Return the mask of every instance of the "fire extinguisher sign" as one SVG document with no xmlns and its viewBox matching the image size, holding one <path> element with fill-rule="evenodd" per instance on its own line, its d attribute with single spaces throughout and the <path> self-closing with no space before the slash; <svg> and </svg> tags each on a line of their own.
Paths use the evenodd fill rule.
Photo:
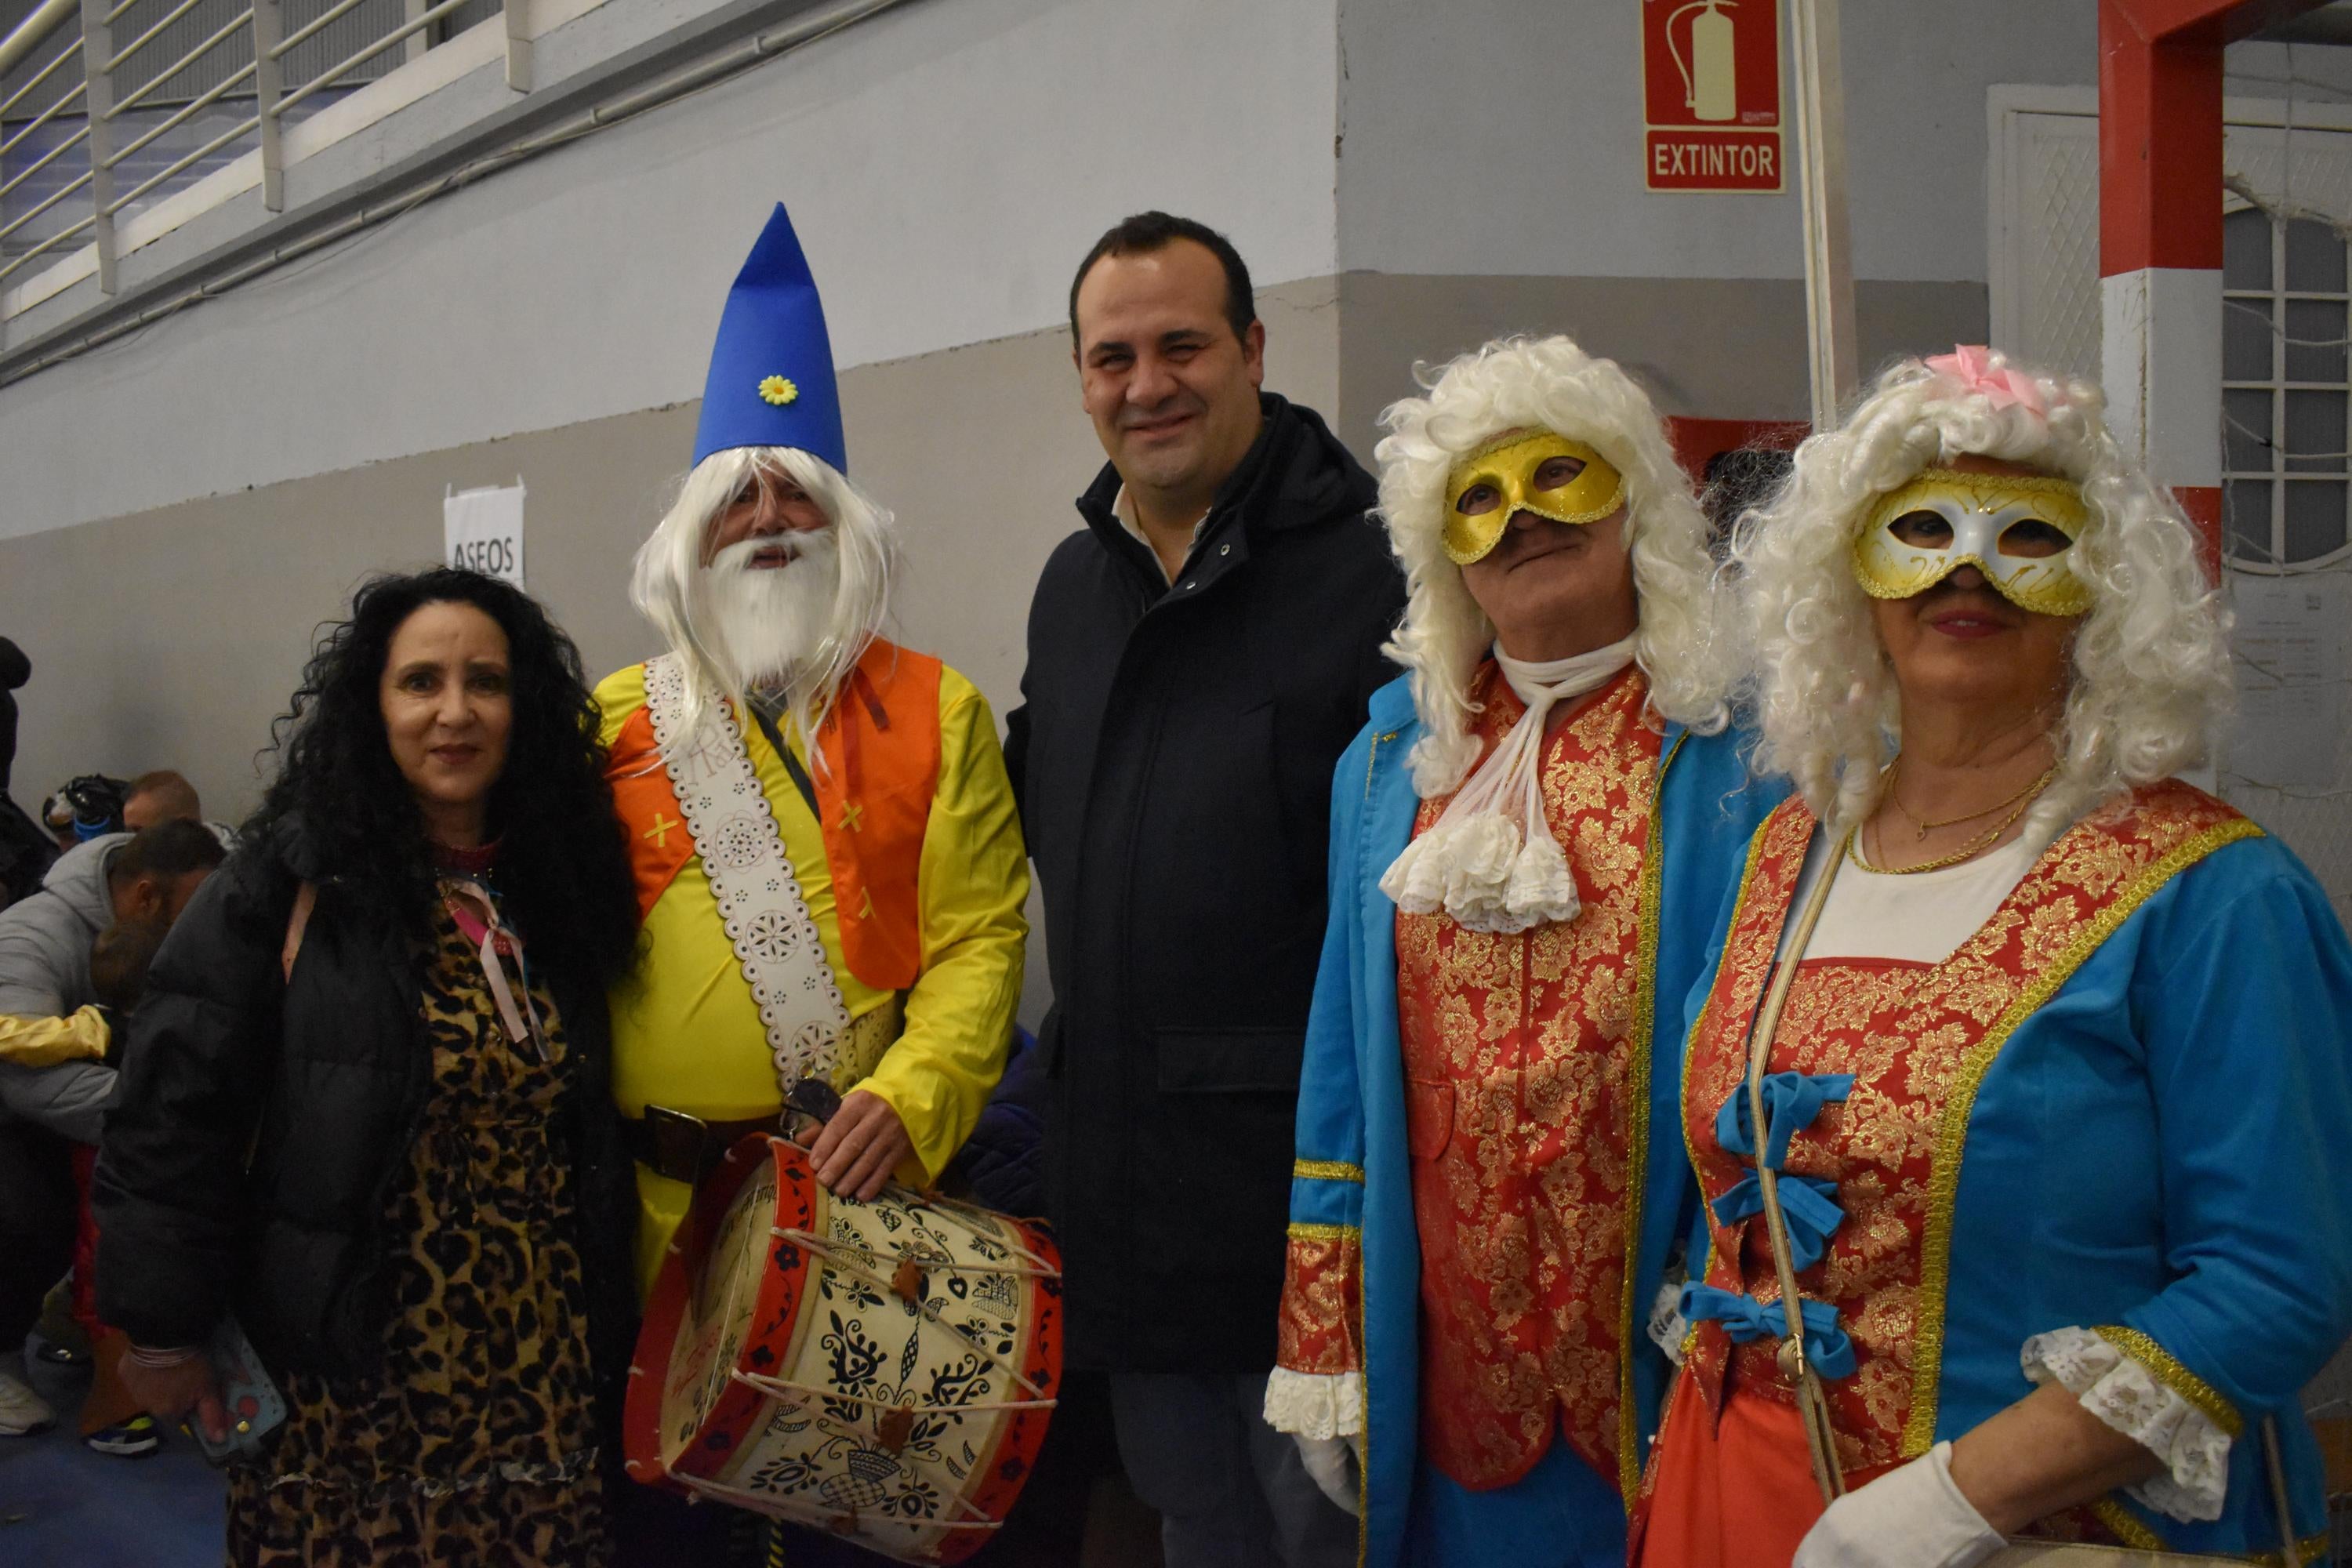
<svg viewBox="0 0 2352 1568">
<path fill-rule="evenodd" d="M 1785 185 L 1778 0 L 1642 0 L 1643 24 L 1645 184 L 1654 192 L 1779 193 Z"/>
</svg>

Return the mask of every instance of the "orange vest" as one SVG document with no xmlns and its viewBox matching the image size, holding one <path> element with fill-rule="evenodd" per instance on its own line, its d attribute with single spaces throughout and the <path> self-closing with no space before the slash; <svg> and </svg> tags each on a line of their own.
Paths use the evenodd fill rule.
<svg viewBox="0 0 2352 1568">
<path fill-rule="evenodd" d="M 919 900 L 920 852 L 941 758 L 939 706 L 941 661 L 877 638 L 863 655 L 818 732 L 818 765 L 811 770 L 835 903 L 844 960 L 856 978 L 876 990 L 904 990 L 915 983 L 922 959 Z M 629 828 L 630 855 L 643 918 L 697 851 L 655 740 L 648 708 L 641 706 L 626 719 L 614 740 L 607 768 L 619 815 Z"/>
</svg>

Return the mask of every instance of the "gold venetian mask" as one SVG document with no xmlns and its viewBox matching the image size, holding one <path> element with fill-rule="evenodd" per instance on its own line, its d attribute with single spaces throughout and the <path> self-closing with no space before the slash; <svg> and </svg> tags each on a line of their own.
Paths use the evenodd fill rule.
<svg viewBox="0 0 2352 1568">
<path fill-rule="evenodd" d="M 1565 524 L 1586 525 L 1610 516 L 1624 502 L 1623 477 L 1591 447 L 1549 431 L 1509 431 L 1479 446 L 1453 465 L 1446 484 L 1447 511 L 1442 542 L 1448 556 L 1456 565 L 1468 565 L 1486 557 L 1499 541 L 1512 515 L 1522 510 Z"/>
<path fill-rule="evenodd" d="M 1969 472 L 1931 467 L 1878 500 L 1853 545 L 1853 565 L 1860 584 L 1874 598 L 1906 599 L 1942 581 L 1964 564 L 1975 564 L 2000 594 L 2023 611 L 2060 616 L 2081 615 L 2091 607 L 2090 587 L 2072 570 L 2073 548 L 2090 521 L 2078 486 L 2058 478 Z"/>
</svg>

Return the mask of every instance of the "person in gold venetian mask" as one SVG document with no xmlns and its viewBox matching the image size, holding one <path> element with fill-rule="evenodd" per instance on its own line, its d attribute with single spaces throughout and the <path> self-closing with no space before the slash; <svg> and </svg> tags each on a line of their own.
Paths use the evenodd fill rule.
<svg viewBox="0 0 2352 1568">
<path fill-rule="evenodd" d="M 2179 510 L 2119 453 L 2097 387 L 1967 348 L 1890 369 L 1842 427 L 1805 442 L 1781 494 L 1744 523 L 1735 548 L 1757 659 L 1761 769 L 1790 774 L 1800 791 L 1759 829 L 1696 1007 L 1679 1118 L 1706 1204 L 1707 1247 L 1681 1302 L 1693 1333 L 1634 1523 L 1641 1568 L 1969 1568 L 2023 1535 L 2242 1557 L 2325 1529 L 2317 1456 L 2295 1401 L 2352 1323 L 2352 951 L 2325 894 L 2294 856 L 2233 808 L 2173 776 L 2207 757 L 2229 696 L 2227 617 Z M 2265 1464 L 2264 1417 L 2276 1417 L 2284 1466 Z"/>
<path fill-rule="evenodd" d="M 1364 1520 L 1364 1563 L 1618 1568 L 1625 1514 L 1668 1365 L 1648 1326 L 1668 1257 L 1688 1223 L 1688 1174 L 1670 1120 L 1688 992 L 1702 964 L 1701 941 L 1738 871 L 1740 847 L 1780 792 L 1747 782 L 1727 698 L 1738 664 L 1701 515 L 1647 395 L 1616 365 L 1560 337 L 1498 342 L 1457 360 L 1385 416 L 1381 509 L 1411 592 L 1391 653 L 1409 673 L 1374 695 L 1370 725 L 1339 765 L 1331 837 L 1332 911 L 1306 1046 L 1278 1365 L 1266 1389 L 1267 1422 L 1299 1437 L 1309 1468 Z"/>
</svg>

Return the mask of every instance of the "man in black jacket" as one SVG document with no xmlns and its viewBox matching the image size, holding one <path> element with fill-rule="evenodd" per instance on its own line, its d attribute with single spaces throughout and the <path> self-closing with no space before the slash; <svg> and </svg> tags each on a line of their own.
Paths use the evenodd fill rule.
<svg viewBox="0 0 2352 1568">
<path fill-rule="evenodd" d="M 1084 261 L 1071 290 L 1072 330 L 1085 404 L 1110 460 L 1076 505 L 1086 524 L 1049 558 L 1031 608 L 1023 706 L 1009 717 L 1008 760 L 1044 896 L 1054 999 L 1040 1041 L 1054 1089 L 1048 1164 L 1066 1276 L 1069 1364 L 1108 1370 L 1120 1455 L 1139 1495 L 1160 1511 L 1170 1566 L 1353 1562 L 1356 1524 L 1320 1495 L 1290 1444 L 1260 1418 L 1265 1376 L 1274 1363 L 1302 1043 L 1325 921 L 1325 853 L 1333 763 L 1363 722 L 1369 694 L 1394 673 L 1379 651 L 1403 606 L 1403 585 L 1369 510 L 1376 484 L 1312 412 L 1262 391 L 1264 338 L 1244 264 L 1224 238 L 1195 222 L 1147 212 L 1110 229 Z"/>
</svg>

